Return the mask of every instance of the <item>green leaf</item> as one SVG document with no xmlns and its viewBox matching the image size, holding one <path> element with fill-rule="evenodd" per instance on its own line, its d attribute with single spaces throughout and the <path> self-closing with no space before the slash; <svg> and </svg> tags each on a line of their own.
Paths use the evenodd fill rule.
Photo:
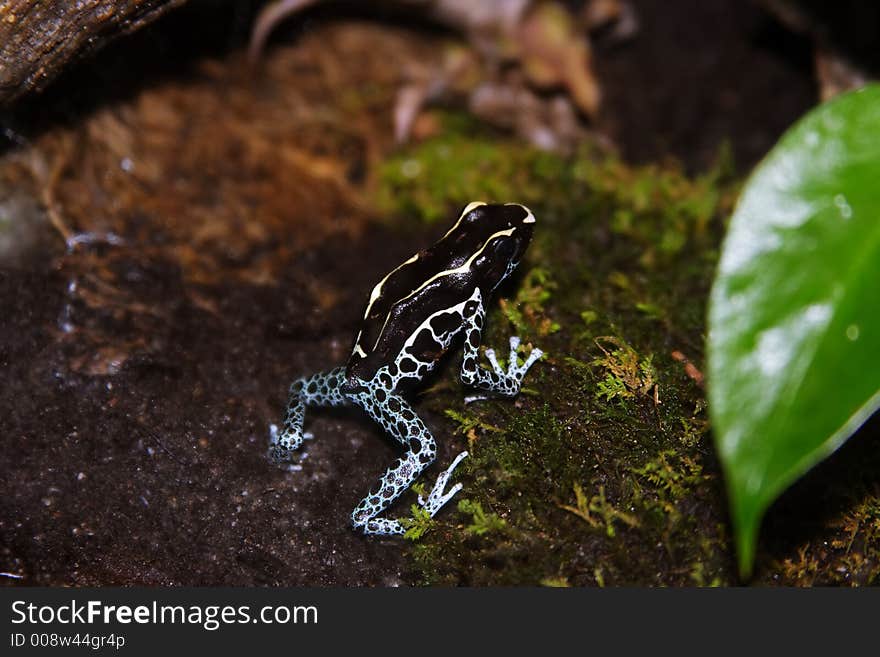
<svg viewBox="0 0 880 657">
<path fill-rule="evenodd" d="M 880 127 L 880 86 L 876 85 L 839 97 L 813 110 L 786 133 L 749 179 L 732 218 L 710 299 L 707 353 L 710 410 L 716 445 L 725 470 L 742 574 L 750 573 L 762 514 L 787 486 L 836 449 L 880 406 Z"/>
</svg>

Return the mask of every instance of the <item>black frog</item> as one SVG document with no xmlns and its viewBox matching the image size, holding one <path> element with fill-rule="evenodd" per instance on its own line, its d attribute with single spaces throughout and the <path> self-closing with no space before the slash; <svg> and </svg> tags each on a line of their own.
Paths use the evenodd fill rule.
<svg viewBox="0 0 880 657">
<path fill-rule="evenodd" d="M 519 337 L 511 337 L 507 371 L 503 370 L 491 348 L 485 351 L 491 370 L 479 365 L 479 350 L 488 300 L 499 284 L 515 270 L 531 239 L 535 217 L 525 206 L 513 203 L 492 205 L 476 202 L 467 205 L 454 225 L 438 242 L 408 259 L 380 280 L 372 290 L 352 352 L 346 366 L 296 380 L 292 385 L 282 430 L 270 427 L 270 457 L 277 462 L 287 461 L 301 444 L 306 406 L 358 405 L 406 450 L 404 454 L 382 476 L 378 489 L 369 493 L 351 514 L 354 527 L 370 535 L 393 535 L 405 533 L 400 521 L 379 516 L 436 459 L 436 444 L 430 432 L 399 392 L 431 371 L 459 334 L 465 334 L 461 378 L 464 383 L 500 397 L 517 396 L 525 374 L 543 353 L 534 347 L 521 365 L 518 361 Z M 431 517 L 462 488 L 459 483 L 446 492 L 447 481 L 467 452 L 462 452 L 438 478 L 426 500 L 419 496 L 419 503 Z"/>
</svg>

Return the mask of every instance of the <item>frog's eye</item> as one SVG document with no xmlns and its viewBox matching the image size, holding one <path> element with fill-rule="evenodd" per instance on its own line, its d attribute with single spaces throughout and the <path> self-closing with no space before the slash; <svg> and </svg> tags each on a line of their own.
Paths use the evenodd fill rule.
<svg viewBox="0 0 880 657">
<path fill-rule="evenodd" d="M 495 246 L 495 252 L 497 257 L 503 260 L 509 260 L 514 256 L 516 249 L 515 239 L 501 238 Z"/>
</svg>

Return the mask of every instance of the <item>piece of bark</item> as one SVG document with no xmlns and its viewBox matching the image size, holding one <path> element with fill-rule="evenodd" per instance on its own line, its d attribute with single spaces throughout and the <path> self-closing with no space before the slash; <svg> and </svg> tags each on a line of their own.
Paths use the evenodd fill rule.
<svg viewBox="0 0 880 657">
<path fill-rule="evenodd" d="M 184 4 L 185 0 L 0 0 L 0 105 L 6 105 L 28 93 L 42 89 L 76 58 L 100 48 L 117 36 L 135 31 L 171 9 Z"/>
</svg>

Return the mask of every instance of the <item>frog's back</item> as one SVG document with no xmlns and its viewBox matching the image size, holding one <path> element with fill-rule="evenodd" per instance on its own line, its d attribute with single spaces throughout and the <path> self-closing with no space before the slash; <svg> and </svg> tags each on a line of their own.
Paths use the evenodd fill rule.
<svg viewBox="0 0 880 657">
<path fill-rule="evenodd" d="M 461 306 L 472 294 L 475 288 L 487 286 L 489 293 L 506 273 L 504 267 L 490 267 L 501 237 L 511 235 L 513 223 L 534 222 L 529 211 L 518 205 L 492 205 L 473 203 L 468 205 L 452 228 L 434 245 L 414 255 L 389 273 L 375 285 L 368 301 L 359 333 L 346 368 L 346 376 L 369 381 L 384 364 L 391 364 L 411 337 L 415 339 L 410 349 L 419 362 L 432 363 L 440 357 L 451 339 L 462 328 Z M 525 226 L 529 233 L 524 237 L 526 245 L 531 234 L 531 226 Z"/>
</svg>

